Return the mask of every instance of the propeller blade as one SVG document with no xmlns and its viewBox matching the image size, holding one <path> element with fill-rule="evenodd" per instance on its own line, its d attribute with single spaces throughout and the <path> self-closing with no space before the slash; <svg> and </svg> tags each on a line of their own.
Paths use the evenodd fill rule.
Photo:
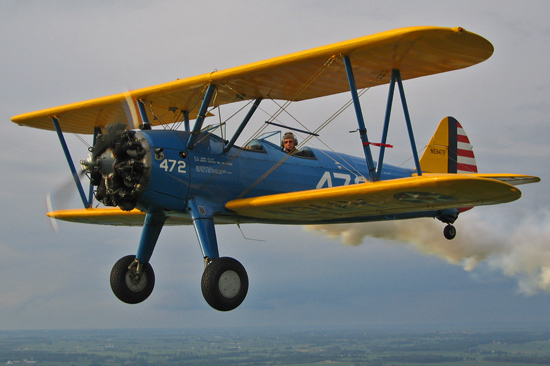
<svg viewBox="0 0 550 366">
<path fill-rule="evenodd" d="M 47 212 L 52 212 L 69 206 L 69 202 L 75 197 L 75 191 L 74 186 L 75 182 L 73 177 L 67 177 L 57 188 L 52 191 L 48 192 L 46 196 L 46 202 Z M 57 233 L 59 229 L 55 218 L 50 217 L 51 226 L 53 230 Z M 77 176 L 82 177 L 87 172 L 84 170 L 80 170 Z"/>
<path fill-rule="evenodd" d="M 49 192 L 46 197 L 46 200 L 47 212 L 51 212 L 55 210 L 54 207 L 52 203 L 52 196 L 50 192 Z M 50 221 L 50 224 L 53 230 L 56 234 L 59 232 L 59 227 L 55 218 L 53 217 L 49 217 Z"/>
<path fill-rule="evenodd" d="M 126 112 L 129 129 L 139 129 L 141 123 L 138 115 L 138 111 L 136 107 L 136 102 L 132 97 L 130 93 L 131 92 L 126 92 L 125 95 L 126 104 L 125 109 Z"/>
</svg>

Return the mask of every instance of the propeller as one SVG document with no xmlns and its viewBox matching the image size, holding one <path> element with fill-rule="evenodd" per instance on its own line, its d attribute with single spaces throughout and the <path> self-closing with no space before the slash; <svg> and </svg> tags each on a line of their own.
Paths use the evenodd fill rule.
<svg viewBox="0 0 550 366">
<path fill-rule="evenodd" d="M 135 100 L 132 98 L 131 94 L 128 90 L 125 94 L 125 102 L 126 100 L 125 110 L 127 118 L 129 129 L 139 129 L 140 127 L 140 121 L 138 116 L 138 112 L 136 108 Z M 141 103 L 138 100 L 137 103 Z"/>
<path fill-rule="evenodd" d="M 75 194 L 74 186 L 75 182 L 73 177 L 66 177 L 57 187 L 54 191 L 50 191 L 46 196 L 45 200 L 47 211 L 48 213 L 53 212 L 59 209 L 66 208 L 69 206 L 69 202 L 74 198 Z M 56 234 L 59 230 L 59 227 L 55 218 L 55 216 L 49 216 L 52 229 Z M 82 169 L 77 173 L 79 178 L 85 175 L 86 171 Z"/>
</svg>

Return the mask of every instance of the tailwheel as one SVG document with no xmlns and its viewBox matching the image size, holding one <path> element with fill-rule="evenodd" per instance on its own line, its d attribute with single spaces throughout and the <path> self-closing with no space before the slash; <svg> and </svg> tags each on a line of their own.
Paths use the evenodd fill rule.
<svg viewBox="0 0 550 366">
<path fill-rule="evenodd" d="M 447 225 L 446 225 L 443 232 L 446 239 L 451 240 L 455 238 L 456 234 L 456 229 L 453 225 L 449 224 Z"/>
<path fill-rule="evenodd" d="M 132 254 L 121 258 L 113 267 L 110 278 L 111 287 L 113 292 L 119 300 L 129 304 L 137 304 L 147 299 L 153 290 L 155 282 L 155 276 L 152 268 L 149 263 L 139 263 Z"/>
<path fill-rule="evenodd" d="M 210 260 L 205 269 L 202 278 L 201 287 L 203 295 L 207 303 L 213 308 L 220 311 L 229 311 L 234 309 L 242 303 L 246 296 L 248 289 L 248 277 L 245 269 L 236 259 L 226 257 Z"/>
</svg>

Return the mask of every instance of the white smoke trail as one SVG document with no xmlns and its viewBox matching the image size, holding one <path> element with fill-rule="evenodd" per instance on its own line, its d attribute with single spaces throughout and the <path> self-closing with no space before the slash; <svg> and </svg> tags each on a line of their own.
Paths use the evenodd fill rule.
<svg viewBox="0 0 550 366">
<path fill-rule="evenodd" d="M 434 219 L 423 219 L 366 223 L 359 224 L 317 225 L 307 226 L 308 230 L 321 233 L 333 238 L 339 238 L 344 244 L 357 245 L 367 242 L 368 238 L 378 238 L 413 246 L 423 253 L 439 257 L 454 265 L 460 265 L 467 271 L 473 271 L 482 261 L 492 270 L 514 278 L 518 281 L 519 293 L 531 295 L 541 291 L 550 291 L 550 215 L 547 213 L 522 219 L 512 223 L 498 223 L 494 216 L 484 217 L 475 212 L 469 212 L 460 217 L 456 224 L 457 236 L 452 242 L 445 239 L 442 232 L 444 224 Z"/>
</svg>

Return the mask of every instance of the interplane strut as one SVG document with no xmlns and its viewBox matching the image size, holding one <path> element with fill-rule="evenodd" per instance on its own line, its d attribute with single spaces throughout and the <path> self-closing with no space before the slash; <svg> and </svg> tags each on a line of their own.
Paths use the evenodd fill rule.
<svg viewBox="0 0 550 366">
<path fill-rule="evenodd" d="M 412 126 L 408 109 L 400 72 L 397 68 L 392 71 L 385 117 L 381 143 L 374 144 L 369 141 L 358 94 L 352 67 L 350 56 L 344 56 L 344 61 L 349 84 L 355 109 L 361 139 L 369 173 L 369 181 L 377 181 L 381 179 L 384 156 L 386 144 L 392 106 L 393 97 L 396 83 L 397 83 L 399 90 L 410 142 L 416 169 L 418 176 L 422 174 Z M 380 153 L 377 169 L 375 166 L 371 152 L 370 145 L 380 146 Z"/>
</svg>

